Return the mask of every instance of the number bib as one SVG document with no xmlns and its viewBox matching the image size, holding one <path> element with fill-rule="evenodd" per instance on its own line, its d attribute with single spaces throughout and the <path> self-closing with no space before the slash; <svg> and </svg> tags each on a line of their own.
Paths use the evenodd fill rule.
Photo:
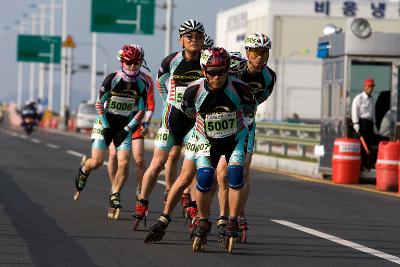
<svg viewBox="0 0 400 267">
<path fill-rule="evenodd" d="M 104 139 L 104 134 L 103 136 L 104 130 L 101 124 L 95 123 L 92 130 L 91 139 L 102 140 Z"/>
<path fill-rule="evenodd" d="M 197 142 L 196 138 L 191 137 L 185 145 L 185 156 L 192 158 L 196 158 L 197 146 Z"/>
<path fill-rule="evenodd" d="M 130 112 L 137 110 L 137 108 L 135 104 L 135 100 L 131 98 L 120 97 L 116 96 L 112 96 L 109 103 L 108 110 L 112 113 L 117 115 L 128 116 L 132 113 Z"/>
<path fill-rule="evenodd" d="M 197 155 L 198 157 L 202 156 L 205 157 L 209 157 L 210 155 L 210 150 L 211 146 L 210 144 L 200 140 L 197 143 Z"/>
<path fill-rule="evenodd" d="M 169 129 L 165 128 L 160 128 L 157 133 L 157 134 L 155 138 L 155 143 L 157 146 L 161 146 L 163 147 L 167 146 L 168 139 L 169 135 Z"/>
<path fill-rule="evenodd" d="M 181 104 L 185 90 L 188 88 L 186 87 L 176 87 L 175 90 L 175 106 L 179 109 L 181 109 Z"/>
<path fill-rule="evenodd" d="M 224 138 L 232 135 L 236 133 L 237 131 L 237 125 L 236 112 L 226 112 L 228 113 L 207 114 L 205 119 L 206 133 L 208 137 L 215 138 Z"/>
</svg>

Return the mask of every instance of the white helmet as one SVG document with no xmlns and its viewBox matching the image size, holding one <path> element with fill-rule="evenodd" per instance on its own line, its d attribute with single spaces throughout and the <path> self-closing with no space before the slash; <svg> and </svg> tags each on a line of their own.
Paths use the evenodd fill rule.
<svg viewBox="0 0 400 267">
<path fill-rule="evenodd" d="M 205 34 L 205 38 L 203 46 L 203 49 L 210 48 L 214 46 L 214 42 L 212 38 L 209 35 Z"/>
<path fill-rule="evenodd" d="M 255 33 L 250 35 L 246 37 L 245 42 L 245 49 L 251 49 L 264 48 L 271 49 L 272 43 L 269 37 L 266 35 L 262 33 L 258 32 Z"/>
<path fill-rule="evenodd" d="M 192 19 L 185 21 L 184 23 L 180 25 L 179 32 L 180 37 L 181 37 L 185 34 L 191 32 L 199 32 L 204 34 L 205 32 L 203 24 L 196 20 Z"/>
<path fill-rule="evenodd" d="M 242 72 L 246 69 L 246 64 L 247 60 L 245 57 L 244 58 L 240 52 L 229 52 L 230 58 L 231 58 L 230 65 L 229 73 L 232 75 L 237 75 Z"/>
</svg>

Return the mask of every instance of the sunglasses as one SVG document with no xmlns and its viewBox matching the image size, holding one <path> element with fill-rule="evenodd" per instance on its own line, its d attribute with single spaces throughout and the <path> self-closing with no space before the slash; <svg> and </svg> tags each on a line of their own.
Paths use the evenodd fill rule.
<svg viewBox="0 0 400 267">
<path fill-rule="evenodd" d="M 185 34 L 184 37 L 190 40 L 194 40 L 192 39 L 199 40 L 201 39 L 205 36 L 203 34 Z"/>
<path fill-rule="evenodd" d="M 249 49 L 249 52 L 257 55 L 258 56 L 264 56 L 262 57 L 269 55 L 269 50 L 267 49 Z"/>
<path fill-rule="evenodd" d="M 141 61 L 133 60 L 126 60 L 128 61 L 124 61 L 124 64 L 128 66 L 134 65 L 136 66 L 141 64 Z"/>
<path fill-rule="evenodd" d="M 210 70 L 206 70 L 205 73 L 208 75 L 213 77 L 218 76 L 222 76 L 227 73 L 227 70 L 225 69 L 221 69 L 223 70 L 214 71 Z"/>
</svg>

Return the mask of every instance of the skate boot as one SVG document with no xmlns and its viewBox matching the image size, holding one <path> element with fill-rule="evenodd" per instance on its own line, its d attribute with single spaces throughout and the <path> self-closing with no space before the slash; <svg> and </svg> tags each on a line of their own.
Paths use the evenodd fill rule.
<svg viewBox="0 0 400 267">
<path fill-rule="evenodd" d="M 120 204 L 120 194 L 118 193 L 111 193 L 110 196 L 110 205 L 108 211 L 108 218 L 111 219 L 115 220 L 119 219 L 120 213 L 120 211 L 122 207 Z"/>
<path fill-rule="evenodd" d="M 81 165 L 79 169 L 78 174 L 75 179 L 75 182 L 76 192 L 74 195 L 74 201 L 75 201 L 79 200 L 80 194 L 81 191 L 83 190 L 90 172 L 86 173 L 83 172 L 82 169 L 87 159 L 86 156 L 83 156 L 81 160 Z"/>
<path fill-rule="evenodd" d="M 134 214 L 132 216 L 134 217 L 133 226 L 133 230 L 136 231 L 138 226 L 139 226 L 140 221 L 144 219 L 144 225 L 146 228 L 146 218 L 148 214 L 148 201 L 143 199 L 140 199 L 139 202 L 136 203 Z"/>
<path fill-rule="evenodd" d="M 228 222 L 226 228 L 226 240 L 228 252 L 230 253 L 232 252 L 235 240 L 235 239 L 239 237 L 239 233 L 238 222 L 236 218 L 233 218 L 231 217 Z"/>
<path fill-rule="evenodd" d="M 200 219 L 199 222 L 198 226 L 195 230 L 194 233 L 195 238 L 192 246 L 193 252 L 204 251 L 207 243 L 207 236 L 210 232 L 212 224 L 206 219 Z"/>
<path fill-rule="evenodd" d="M 186 210 L 186 214 L 185 216 L 186 220 L 185 221 L 185 225 L 186 225 L 188 221 L 192 221 L 193 219 L 198 213 L 196 201 L 190 201 L 187 206 Z"/>
<path fill-rule="evenodd" d="M 183 193 L 181 197 L 182 213 L 184 218 L 187 219 L 187 214 L 186 210 L 188 206 L 191 201 L 191 197 L 190 194 L 186 193 Z"/>
<path fill-rule="evenodd" d="M 162 214 L 156 222 L 156 223 L 151 226 L 150 229 L 149 233 L 147 235 L 144 240 L 144 243 L 152 243 L 157 242 L 162 240 L 163 236 L 164 236 L 169 223 L 171 220 L 169 215 L 167 214 Z"/>
<path fill-rule="evenodd" d="M 188 207 L 187 210 L 187 220 L 190 220 L 189 229 L 189 235 L 190 239 L 193 239 L 194 235 L 194 233 L 193 233 L 198 226 L 199 222 L 199 216 L 197 207 L 194 201 L 194 205 L 196 206 Z"/>
<path fill-rule="evenodd" d="M 245 214 L 242 214 L 238 216 L 238 221 L 239 235 L 239 242 L 245 244 L 247 240 L 247 232 L 248 228 L 247 225 L 247 221 L 244 215 Z"/>
<path fill-rule="evenodd" d="M 226 248 L 227 243 L 225 242 L 226 240 L 226 227 L 228 222 L 228 218 L 225 216 L 220 216 L 217 220 L 217 240 L 219 244 L 219 247 L 224 248 Z"/>
</svg>

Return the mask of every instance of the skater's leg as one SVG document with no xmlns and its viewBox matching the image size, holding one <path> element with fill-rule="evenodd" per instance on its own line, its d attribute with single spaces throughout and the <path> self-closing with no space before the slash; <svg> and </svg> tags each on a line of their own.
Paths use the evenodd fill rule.
<svg viewBox="0 0 400 267">
<path fill-rule="evenodd" d="M 137 198 L 140 194 L 142 185 L 143 176 L 145 171 L 144 148 L 144 140 L 143 138 L 140 138 L 132 140 L 132 153 L 135 165 L 136 181 L 136 192 Z"/>
<path fill-rule="evenodd" d="M 111 143 L 109 147 L 109 151 L 108 164 L 107 169 L 109 177 L 111 188 L 110 192 L 116 192 L 115 189 L 116 183 L 115 177 L 117 170 L 118 167 L 117 162 L 117 155 L 115 147 L 113 143 Z"/>
<path fill-rule="evenodd" d="M 165 184 L 166 182 L 165 191 L 169 191 L 177 176 L 177 164 L 179 160 L 181 153 L 182 147 L 180 146 L 174 146 L 169 153 L 167 162 L 165 164 Z"/>
<path fill-rule="evenodd" d="M 195 162 L 191 160 L 184 160 L 182 167 L 181 173 L 177 179 L 173 184 L 169 192 L 168 196 L 163 212 L 165 214 L 171 214 L 173 210 L 176 206 L 181 196 L 183 191 L 189 186 L 193 179 L 196 172 L 196 169 Z"/>
</svg>

